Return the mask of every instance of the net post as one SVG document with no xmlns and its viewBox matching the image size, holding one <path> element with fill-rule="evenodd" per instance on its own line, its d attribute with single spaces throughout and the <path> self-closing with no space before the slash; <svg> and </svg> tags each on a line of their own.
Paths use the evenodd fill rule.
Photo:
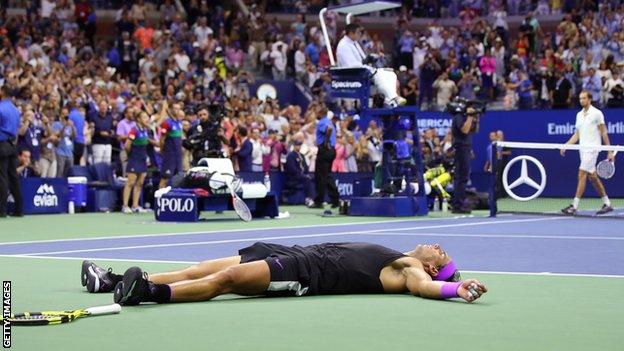
<svg viewBox="0 0 624 351">
<path fill-rule="evenodd" d="M 491 168 L 490 177 L 489 196 L 488 203 L 490 210 L 490 217 L 496 217 L 497 210 L 496 203 L 496 193 L 497 171 L 497 142 L 495 141 L 491 143 L 491 147 L 490 160 L 491 158 L 490 166 Z"/>
</svg>

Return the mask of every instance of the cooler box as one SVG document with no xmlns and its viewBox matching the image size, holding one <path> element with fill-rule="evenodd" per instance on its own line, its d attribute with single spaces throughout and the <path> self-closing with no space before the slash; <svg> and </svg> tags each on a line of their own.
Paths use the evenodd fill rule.
<svg viewBox="0 0 624 351">
<path fill-rule="evenodd" d="M 68 177 L 69 201 L 73 201 L 74 205 L 77 207 L 85 207 L 87 204 L 87 185 L 88 181 L 86 177 L 76 176 L 78 177 Z"/>
</svg>

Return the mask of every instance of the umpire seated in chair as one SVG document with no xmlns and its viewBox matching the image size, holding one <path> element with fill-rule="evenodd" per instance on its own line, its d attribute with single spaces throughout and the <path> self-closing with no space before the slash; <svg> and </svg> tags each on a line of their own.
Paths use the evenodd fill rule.
<svg viewBox="0 0 624 351">
<path fill-rule="evenodd" d="M 297 139 L 293 144 L 293 149 L 287 156 L 285 167 L 286 182 L 285 187 L 287 190 L 292 189 L 300 189 L 302 185 L 305 195 L 305 203 L 307 206 L 311 206 L 315 203 L 312 199 L 312 177 L 308 174 L 309 170 L 305 159 L 301 152 L 302 141 Z"/>
<path fill-rule="evenodd" d="M 357 24 L 352 23 L 345 26 L 345 34 L 339 42 L 336 49 L 337 63 L 337 68 L 362 68 L 367 69 L 370 73 L 370 79 L 384 97 L 384 103 L 390 107 L 402 106 L 406 104 L 406 99 L 398 95 L 397 88 L 397 76 L 391 68 L 378 68 L 376 67 L 380 58 L 376 55 L 371 54 L 367 55 L 361 46 L 359 42 L 362 36 L 363 28 Z"/>
</svg>

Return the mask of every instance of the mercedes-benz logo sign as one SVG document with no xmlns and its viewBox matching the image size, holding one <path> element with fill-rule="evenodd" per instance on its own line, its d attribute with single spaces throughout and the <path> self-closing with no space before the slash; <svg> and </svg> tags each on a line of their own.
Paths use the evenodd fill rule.
<svg viewBox="0 0 624 351">
<path fill-rule="evenodd" d="M 509 162 L 504 169 L 502 179 L 504 188 L 509 196 L 518 201 L 529 201 L 539 196 L 545 188 L 546 184 L 546 173 L 542 164 L 536 159 L 533 157 L 524 155 L 516 157 Z M 525 184 L 537 190 L 533 195 L 526 197 L 519 196 L 511 190 L 522 184 Z M 518 161 L 522 161 L 520 177 L 510 184 L 508 180 L 508 174 L 511 167 Z M 528 176 L 527 160 L 529 161 L 537 166 L 541 175 L 541 180 L 539 184 Z"/>
</svg>

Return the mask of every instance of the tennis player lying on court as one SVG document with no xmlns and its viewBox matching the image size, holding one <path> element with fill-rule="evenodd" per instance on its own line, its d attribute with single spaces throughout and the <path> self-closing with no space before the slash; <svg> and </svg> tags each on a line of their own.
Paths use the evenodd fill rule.
<svg viewBox="0 0 624 351">
<path fill-rule="evenodd" d="M 155 302 L 160 303 L 202 301 L 224 294 L 281 296 L 303 296 L 327 294 L 377 294 L 385 293 L 400 294 L 407 293 L 426 298 L 438 299 L 461 298 L 468 302 L 474 301 L 488 290 L 484 284 L 474 279 L 462 281 L 453 261 L 439 245 L 420 245 L 405 254 L 379 245 L 367 243 L 326 243 L 304 247 L 298 246 L 289 247 L 275 244 L 258 242 L 240 250 L 238 256 L 205 261 L 179 271 L 149 275 L 137 267 L 130 267 L 122 276 L 106 270 L 89 261 L 83 261 L 81 275 L 82 285 L 87 287 L 89 292 L 109 292 L 114 290 L 114 302 L 124 305 L 134 305 L 144 302 Z"/>
</svg>

